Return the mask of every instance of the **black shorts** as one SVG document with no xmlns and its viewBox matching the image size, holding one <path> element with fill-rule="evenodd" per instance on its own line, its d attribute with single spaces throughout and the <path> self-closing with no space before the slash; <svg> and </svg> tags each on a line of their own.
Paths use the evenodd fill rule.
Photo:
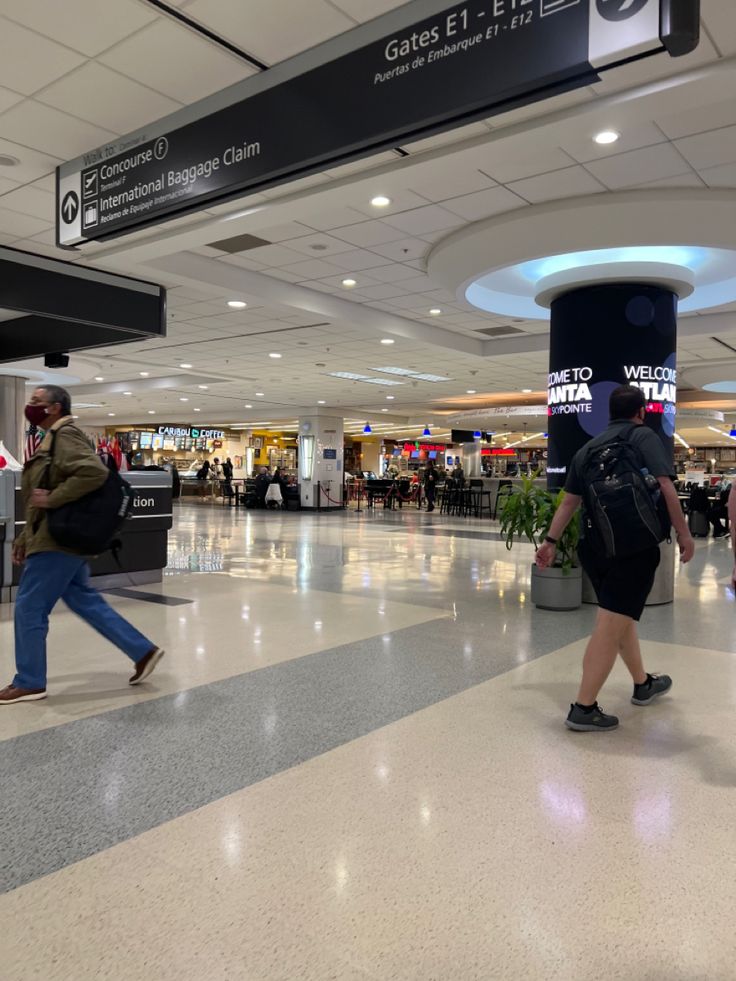
<svg viewBox="0 0 736 981">
<path fill-rule="evenodd" d="M 579 554 L 582 566 L 592 583 L 601 608 L 639 621 L 654 582 L 655 574 L 660 562 L 660 550 L 657 545 L 633 556 L 622 558 L 607 558 L 599 553 L 584 539 L 580 541 Z"/>
</svg>

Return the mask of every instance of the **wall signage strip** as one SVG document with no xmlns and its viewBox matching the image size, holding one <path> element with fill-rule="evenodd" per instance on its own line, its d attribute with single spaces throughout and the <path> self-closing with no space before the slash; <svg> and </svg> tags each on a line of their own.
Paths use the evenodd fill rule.
<svg viewBox="0 0 736 981">
<path fill-rule="evenodd" d="M 62 247 L 108 238 L 265 187 L 277 185 L 323 169 L 596 81 L 598 72 L 627 59 L 661 51 L 668 39 L 660 34 L 660 23 L 676 31 L 682 53 L 697 46 L 697 17 L 689 39 L 683 36 L 691 18 L 682 15 L 699 9 L 699 0 L 472 0 L 451 6 L 441 0 L 414 0 L 392 12 L 297 57 L 57 169 L 57 241 Z"/>
</svg>

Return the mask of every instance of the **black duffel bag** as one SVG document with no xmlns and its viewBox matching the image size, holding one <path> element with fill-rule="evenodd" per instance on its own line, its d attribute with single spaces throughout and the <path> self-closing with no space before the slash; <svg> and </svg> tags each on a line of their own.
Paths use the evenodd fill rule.
<svg viewBox="0 0 736 981">
<path fill-rule="evenodd" d="M 121 544 L 117 536 L 122 526 L 131 514 L 137 491 L 121 477 L 111 455 L 108 459 L 108 475 L 104 484 L 98 489 L 60 507 L 46 510 L 49 533 L 59 545 L 84 555 L 98 555 L 110 549 L 116 556 Z M 53 456 L 56 436 L 54 432 L 49 454 L 48 476 Z"/>
</svg>

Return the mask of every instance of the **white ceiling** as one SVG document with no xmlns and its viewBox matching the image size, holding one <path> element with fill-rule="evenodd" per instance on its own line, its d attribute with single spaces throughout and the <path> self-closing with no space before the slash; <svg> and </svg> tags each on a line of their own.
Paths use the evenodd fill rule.
<svg viewBox="0 0 736 981">
<path fill-rule="evenodd" d="M 703 37 L 697 52 L 676 61 L 664 55 L 613 71 L 597 85 L 406 146 L 407 159 L 389 152 L 132 236 L 70 254 L 54 248 L 54 168 L 60 163 L 254 73 L 252 64 L 139 0 L 0 0 L 0 152 L 19 159 L 17 167 L 0 167 L 0 244 L 144 275 L 169 286 L 169 337 L 88 354 L 101 378 L 94 401 L 104 405 L 81 413 L 89 421 L 142 420 L 152 408 L 160 419 L 190 419 L 195 407 L 212 423 L 291 416 L 295 408 L 325 404 L 375 419 L 386 406 L 403 418 L 423 418 L 468 401 L 468 389 L 482 395 L 544 388 L 547 359 L 542 321 L 510 324 L 530 337 L 527 349 L 481 356 L 478 330 L 508 325 L 508 319 L 484 315 L 438 287 L 426 275 L 426 256 L 436 242 L 471 221 L 560 198 L 632 188 L 736 188 L 736 99 L 728 59 L 736 55 L 736 8 L 723 0 L 702 0 Z M 402 4 L 387 0 L 183 0 L 171 4 L 268 66 Z M 736 316 L 732 326 L 719 321 L 718 340 L 734 347 L 733 353 L 708 336 L 682 337 L 679 364 L 736 362 Z M 332 370 L 374 375 L 376 367 L 395 366 L 448 376 L 448 383 L 409 382 L 390 388 L 330 377 Z M 232 257 L 206 245 L 242 232 L 256 234 L 272 244 Z M 622 96 L 636 86 L 697 68 L 705 69 L 681 86 Z M 181 374 L 178 388 L 139 390 L 141 369 L 154 377 Z M 597 147 L 590 138 L 602 126 L 614 126 L 623 136 L 612 148 Z M 323 314 L 327 299 L 338 297 L 354 306 L 347 312 Z M 368 202 L 378 191 L 390 194 L 392 206 L 378 213 Z M 192 255 L 202 260 L 196 276 L 177 272 Z M 250 303 L 245 311 L 230 311 L 225 302 L 236 294 Z M 260 209 L 238 220 L 222 221 L 241 206 Z M 127 380 L 134 395 L 124 396 L 108 386 Z M 197 376 L 210 379 L 207 390 L 198 388 Z M 392 347 L 379 344 L 383 334 L 396 340 Z M 352 290 L 342 286 L 348 276 L 358 281 Z"/>
</svg>

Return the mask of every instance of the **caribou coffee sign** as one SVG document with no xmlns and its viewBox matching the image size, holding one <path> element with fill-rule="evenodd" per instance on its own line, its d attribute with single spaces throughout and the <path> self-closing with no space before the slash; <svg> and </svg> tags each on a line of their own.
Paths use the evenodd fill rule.
<svg viewBox="0 0 736 981">
<path fill-rule="evenodd" d="M 157 428 L 157 434 L 169 438 L 186 437 L 194 439 L 219 440 L 223 439 L 225 434 L 223 430 L 180 426 L 168 426 L 162 425 Z"/>
</svg>

